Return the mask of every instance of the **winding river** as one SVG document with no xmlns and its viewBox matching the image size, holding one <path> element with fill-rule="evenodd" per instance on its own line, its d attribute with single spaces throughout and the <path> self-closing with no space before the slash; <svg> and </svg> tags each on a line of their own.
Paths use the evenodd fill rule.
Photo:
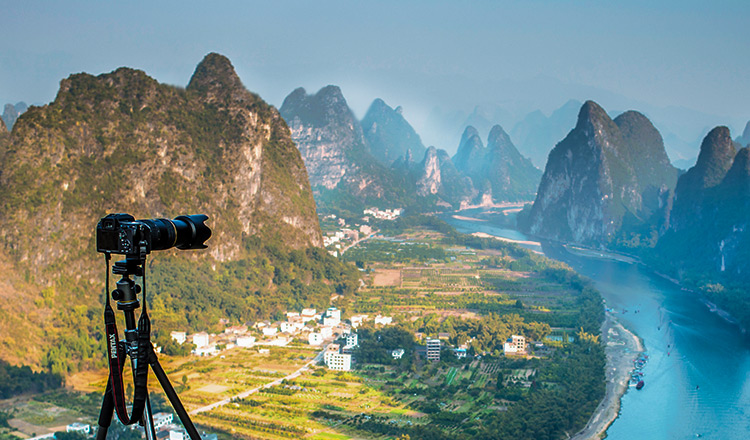
<svg viewBox="0 0 750 440">
<path fill-rule="evenodd" d="M 697 296 L 658 276 L 642 266 L 589 252 L 572 252 L 563 246 L 544 243 L 540 246 L 526 244 L 529 248 L 543 252 L 546 256 L 566 263 L 578 272 L 592 279 L 610 308 L 614 309 L 621 323 L 634 332 L 643 340 L 649 359 L 644 369 L 646 386 L 640 392 L 631 387 L 622 399 L 620 416 L 607 431 L 607 439 L 621 440 L 644 439 L 682 439 L 697 438 L 723 440 L 734 439 L 750 439 L 750 345 L 738 328 L 711 312 Z M 518 231 L 495 226 L 490 222 L 478 222 L 446 216 L 445 220 L 464 233 L 482 232 L 494 236 L 524 241 L 530 240 Z"/>
</svg>

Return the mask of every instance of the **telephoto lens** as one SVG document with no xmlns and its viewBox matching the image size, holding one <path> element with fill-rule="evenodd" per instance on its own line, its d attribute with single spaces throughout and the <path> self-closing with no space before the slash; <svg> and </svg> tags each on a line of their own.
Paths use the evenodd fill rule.
<svg viewBox="0 0 750 440">
<path fill-rule="evenodd" d="M 175 247 L 182 250 L 197 249 L 203 249 L 207 247 L 204 243 L 211 235 L 211 229 L 204 223 L 209 217 L 203 214 L 185 215 L 179 216 L 172 220 L 162 218 L 160 219 L 153 219 L 139 220 L 139 222 L 147 226 L 149 231 L 151 250 L 163 250 Z"/>
</svg>

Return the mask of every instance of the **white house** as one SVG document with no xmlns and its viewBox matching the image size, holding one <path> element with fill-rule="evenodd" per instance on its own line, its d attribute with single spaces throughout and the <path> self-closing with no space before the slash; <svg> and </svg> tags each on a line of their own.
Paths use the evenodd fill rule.
<svg viewBox="0 0 750 440">
<path fill-rule="evenodd" d="M 310 308 L 306 308 L 301 311 L 301 317 L 303 322 L 311 321 L 316 319 L 316 309 Z"/>
<path fill-rule="evenodd" d="M 169 440 L 185 440 L 189 439 L 189 437 L 185 431 L 181 429 L 173 429 L 169 431 Z"/>
<path fill-rule="evenodd" d="M 242 337 L 238 337 L 236 341 L 236 345 L 240 347 L 251 347 L 255 344 L 256 338 L 252 336 L 240 336 Z"/>
<path fill-rule="evenodd" d="M 341 311 L 335 307 L 329 307 L 325 313 L 323 321 L 324 325 L 328 325 L 335 326 L 339 324 L 341 320 Z"/>
<path fill-rule="evenodd" d="M 178 344 L 182 344 L 187 341 L 187 337 L 186 332 L 176 331 L 172 331 L 170 334 L 171 339 L 175 340 Z"/>
<path fill-rule="evenodd" d="M 333 335 L 333 331 L 332 327 L 324 326 L 319 328 L 320 333 L 323 339 L 330 339 Z"/>
<path fill-rule="evenodd" d="M 90 425 L 77 422 L 75 422 L 66 426 L 66 432 L 77 432 L 86 434 L 90 434 L 91 430 L 91 429 Z"/>
<path fill-rule="evenodd" d="M 325 316 L 322 323 L 325 326 L 332 327 L 336 326 L 340 324 L 340 320 L 338 318 Z"/>
<path fill-rule="evenodd" d="M 264 327 L 262 330 L 263 335 L 266 336 L 274 336 L 278 331 L 278 327 Z"/>
<path fill-rule="evenodd" d="M 387 316 L 377 315 L 374 320 L 375 324 L 388 325 L 392 324 L 393 318 L 389 316 Z"/>
<path fill-rule="evenodd" d="M 248 327 L 245 325 L 240 325 L 238 326 L 231 326 L 224 329 L 224 333 L 227 334 L 232 334 L 237 335 L 244 334 L 248 331 Z"/>
<path fill-rule="evenodd" d="M 426 359 L 433 361 L 440 361 L 440 354 L 441 342 L 439 339 L 427 338 L 426 341 Z"/>
<path fill-rule="evenodd" d="M 354 315 L 350 318 L 351 326 L 354 328 L 356 328 L 368 319 L 368 315 L 364 314 L 360 315 Z"/>
<path fill-rule="evenodd" d="M 281 322 L 279 327 L 281 332 L 284 333 L 295 333 L 298 329 L 297 325 L 293 323 L 289 322 Z"/>
<path fill-rule="evenodd" d="M 351 354 L 344 354 L 339 352 L 340 346 L 337 344 L 330 344 L 327 348 L 324 357 L 324 362 L 327 367 L 332 370 L 347 371 L 351 370 Z"/>
<path fill-rule="evenodd" d="M 329 357 L 339 352 L 340 346 L 337 344 L 331 344 L 326 347 L 326 350 L 324 354 L 324 362 L 327 366 L 328 365 Z"/>
<path fill-rule="evenodd" d="M 193 335 L 193 344 L 194 344 L 198 347 L 203 347 L 209 345 L 209 334 L 205 332 L 201 332 Z"/>
<path fill-rule="evenodd" d="M 311 332 L 309 335 L 308 340 L 310 345 L 317 346 L 321 345 L 323 342 L 323 338 L 321 334 L 316 332 Z"/>
<path fill-rule="evenodd" d="M 216 354 L 218 351 L 215 344 L 209 344 L 211 345 L 206 345 L 198 347 L 197 347 L 191 352 L 194 354 L 198 356 L 203 356 Z"/>
<path fill-rule="evenodd" d="M 398 349 L 393 350 L 391 354 L 394 359 L 401 359 L 403 356 L 405 352 L 405 350 L 400 348 Z"/>
</svg>

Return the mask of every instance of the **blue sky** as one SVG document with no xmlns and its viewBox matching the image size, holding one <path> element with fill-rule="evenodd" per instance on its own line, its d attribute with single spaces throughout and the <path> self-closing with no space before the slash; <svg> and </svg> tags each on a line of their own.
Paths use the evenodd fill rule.
<svg viewBox="0 0 750 440">
<path fill-rule="evenodd" d="M 300 85 L 313 92 L 328 84 L 338 84 L 360 118 L 372 100 L 380 96 L 393 106 L 404 105 L 405 115 L 419 128 L 424 126 L 432 108 L 470 110 L 477 104 L 503 106 L 519 118 L 526 112 L 539 108 L 548 114 L 569 99 L 595 99 L 611 112 L 633 108 L 649 113 L 685 116 L 668 124 L 689 142 L 713 124 L 728 124 L 736 137 L 750 116 L 750 25 L 750 1 L 469 1 L 304 1 L 300 0 L 196 2 L 188 1 L 0 1 L 0 104 L 11 102 L 45 103 L 53 100 L 60 80 L 75 72 L 105 73 L 124 65 L 141 69 L 162 82 L 185 86 L 197 64 L 208 51 L 228 55 L 247 87 L 278 107 L 286 95 Z"/>
</svg>

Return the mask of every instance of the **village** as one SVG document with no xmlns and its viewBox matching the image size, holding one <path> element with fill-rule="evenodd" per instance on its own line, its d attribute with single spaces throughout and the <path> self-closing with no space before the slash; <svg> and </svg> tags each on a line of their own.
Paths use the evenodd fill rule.
<svg viewBox="0 0 750 440">
<path fill-rule="evenodd" d="M 393 317 L 380 314 L 373 316 L 366 314 L 356 314 L 342 321 L 341 310 L 331 307 L 321 313 L 312 308 L 306 308 L 298 312 L 287 312 L 285 321 L 272 322 L 267 320 L 256 322 L 251 325 L 227 326 L 222 334 L 211 334 L 200 332 L 189 335 L 181 331 L 172 331 L 169 336 L 179 344 L 190 342 L 195 346 L 191 353 L 197 356 L 215 356 L 236 347 L 257 348 L 260 354 L 269 353 L 269 347 L 284 347 L 295 341 L 315 347 L 322 347 L 324 364 L 329 370 L 351 371 L 355 363 L 354 352 L 360 343 L 356 329 L 365 322 L 371 321 L 376 326 L 384 326 L 393 324 Z M 415 333 L 415 340 L 425 342 L 416 349 L 427 361 L 441 361 L 441 352 L 449 335 L 445 333 L 438 333 L 436 337 L 426 337 L 421 333 Z M 503 354 L 507 356 L 527 356 L 526 337 L 518 335 L 511 335 L 504 344 Z M 468 343 L 450 349 L 457 359 L 461 359 L 467 357 Z M 404 347 L 392 347 L 391 357 L 399 360 L 405 352 Z M 543 348 L 543 343 L 536 342 L 537 348 Z"/>
<path fill-rule="evenodd" d="M 347 250 L 361 241 L 371 237 L 379 231 L 371 224 L 371 220 L 376 221 L 392 221 L 399 217 L 404 211 L 400 208 L 381 210 L 377 208 L 368 208 L 363 211 L 363 217 L 357 222 L 349 222 L 345 219 L 332 214 L 320 217 L 321 228 L 324 230 L 323 245 L 333 257 L 339 257 Z"/>
</svg>

